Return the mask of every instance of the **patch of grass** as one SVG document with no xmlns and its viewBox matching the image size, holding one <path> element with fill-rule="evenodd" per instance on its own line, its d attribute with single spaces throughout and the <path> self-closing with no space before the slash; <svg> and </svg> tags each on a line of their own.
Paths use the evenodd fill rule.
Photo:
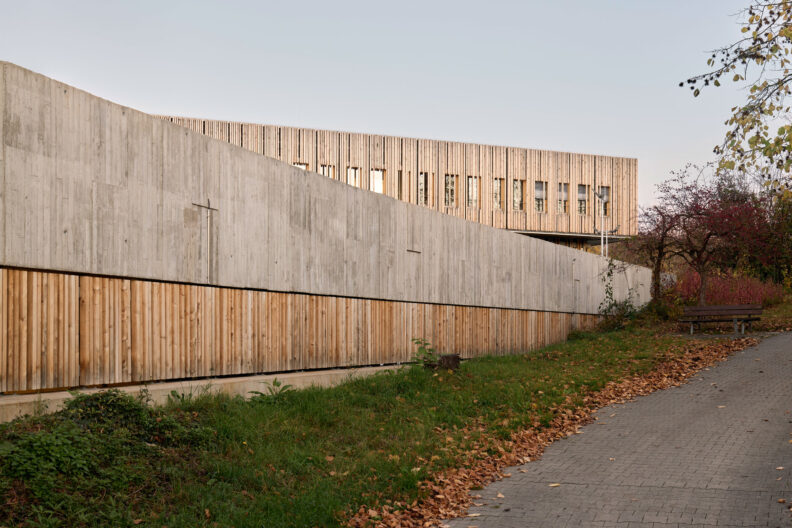
<svg viewBox="0 0 792 528">
<path fill-rule="evenodd" d="M 792 295 L 788 295 L 783 303 L 777 304 L 765 309 L 762 316 L 762 320 L 754 325 L 759 329 L 767 328 L 773 330 L 782 330 L 792 328 Z"/>
<path fill-rule="evenodd" d="M 350 381 L 334 388 L 280 391 L 274 396 L 265 391 L 251 399 L 205 394 L 173 399 L 164 407 L 152 408 L 143 401 L 112 391 L 74 398 L 64 410 L 49 416 L 29 417 L 0 427 L 0 525 L 39 526 L 144 526 L 333 526 L 361 505 L 409 503 L 420 496 L 419 483 L 432 474 L 459 462 L 479 435 L 509 436 L 515 429 L 549 423 L 558 407 L 576 404 L 587 392 L 599 390 L 609 381 L 648 370 L 681 340 L 633 326 L 619 331 L 600 333 L 577 332 L 572 340 L 525 355 L 490 357 L 467 361 L 455 372 L 408 367 Z"/>
</svg>

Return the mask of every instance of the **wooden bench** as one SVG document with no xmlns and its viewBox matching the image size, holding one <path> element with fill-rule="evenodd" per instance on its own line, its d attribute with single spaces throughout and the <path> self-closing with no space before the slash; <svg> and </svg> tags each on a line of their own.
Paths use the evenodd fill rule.
<svg viewBox="0 0 792 528">
<path fill-rule="evenodd" d="M 689 323 L 691 336 L 694 332 L 694 325 L 700 329 L 701 323 L 729 322 L 733 322 L 735 335 L 737 333 L 738 327 L 738 323 L 741 323 L 741 333 L 744 334 L 746 322 L 750 330 L 752 322 L 760 320 L 758 316 L 762 314 L 762 305 L 714 305 L 712 306 L 700 306 L 684 307 L 683 316 L 679 320 L 680 323 Z"/>
</svg>

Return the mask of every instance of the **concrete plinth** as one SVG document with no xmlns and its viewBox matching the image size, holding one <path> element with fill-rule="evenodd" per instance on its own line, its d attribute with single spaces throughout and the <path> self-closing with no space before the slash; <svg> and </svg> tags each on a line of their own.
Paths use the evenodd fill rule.
<svg viewBox="0 0 792 528">
<path fill-rule="evenodd" d="M 136 394 L 143 389 L 147 389 L 154 404 L 164 404 L 173 390 L 180 394 L 202 394 L 206 392 L 248 396 L 251 391 L 266 392 L 266 383 L 272 383 L 275 379 L 296 389 L 318 386 L 325 387 L 339 384 L 352 378 L 371 375 L 381 371 L 399 368 L 399 366 L 380 366 L 348 369 L 339 369 L 303 372 L 284 373 L 275 375 L 259 375 L 157 383 L 116 387 L 121 391 Z M 45 412 L 54 412 L 62 408 L 65 401 L 72 398 L 72 394 L 66 391 L 4 395 L 0 397 L 0 422 L 6 422 L 23 415 Z M 103 388 L 77 389 L 77 392 L 89 394 L 108 389 Z"/>
</svg>

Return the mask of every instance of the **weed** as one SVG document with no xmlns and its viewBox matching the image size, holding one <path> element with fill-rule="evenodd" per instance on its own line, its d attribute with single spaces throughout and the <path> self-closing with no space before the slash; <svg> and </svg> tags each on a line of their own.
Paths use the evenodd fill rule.
<svg viewBox="0 0 792 528">
<path fill-rule="evenodd" d="M 614 296 L 614 290 L 613 283 L 615 272 L 623 270 L 624 264 L 609 258 L 606 270 L 602 277 L 605 293 L 604 297 L 599 306 L 599 312 L 602 318 L 599 324 L 600 329 L 606 331 L 617 330 L 623 328 L 635 315 L 637 311 L 633 303 L 633 291 L 629 288 L 627 297 L 621 301 L 617 301 Z"/>
<path fill-rule="evenodd" d="M 250 399 L 255 403 L 259 402 L 272 403 L 281 402 L 286 394 L 294 390 L 293 386 L 289 384 L 284 384 L 275 377 L 271 382 L 264 382 L 266 392 L 256 391 L 249 391 L 249 393 L 255 395 Z"/>
<path fill-rule="evenodd" d="M 423 338 L 413 338 L 412 341 L 418 348 L 412 358 L 414 364 L 427 368 L 433 368 L 437 366 L 439 359 L 439 355 L 429 341 Z"/>
<path fill-rule="evenodd" d="M 43 430 L 21 437 L 12 445 L 0 450 L 0 457 L 3 461 L 2 466 L 3 474 L 9 478 L 24 480 L 27 486 L 37 498 L 44 498 L 51 492 L 55 485 L 58 476 L 77 478 L 88 474 L 93 468 L 94 459 L 91 453 L 91 435 L 83 435 L 81 430 L 72 423 L 66 422 L 50 431 Z"/>
</svg>

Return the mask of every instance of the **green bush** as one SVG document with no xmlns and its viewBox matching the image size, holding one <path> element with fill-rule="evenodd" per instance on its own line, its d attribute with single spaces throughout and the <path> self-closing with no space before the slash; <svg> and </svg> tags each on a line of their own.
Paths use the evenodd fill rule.
<svg viewBox="0 0 792 528">
<path fill-rule="evenodd" d="M 2 460 L 2 472 L 5 476 L 15 479 L 23 480 L 36 497 L 42 498 L 52 491 L 58 477 L 77 478 L 88 474 L 94 470 L 95 458 L 92 453 L 90 436 L 85 436 L 80 429 L 72 424 L 65 422 L 52 431 L 41 430 L 22 436 L 12 447 L 0 450 L 0 460 Z"/>
<path fill-rule="evenodd" d="M 108 428 L 126 432 L 136 439 L 168 445 L 176 445 L 200 443 L 208 436 L 202 428 L 189 425 L 190 420 L 187 414 L 177 415 L 165 412 L 161 409 L 151 407 L 145 403 L 142 397 L 136 397 L 114 389 L 89 394 L 77 394 L 65 403 L 64 410 L 59 413 L 63 418 L 71 421 L 90 431 L 102 431 Z"/>
</svg>

